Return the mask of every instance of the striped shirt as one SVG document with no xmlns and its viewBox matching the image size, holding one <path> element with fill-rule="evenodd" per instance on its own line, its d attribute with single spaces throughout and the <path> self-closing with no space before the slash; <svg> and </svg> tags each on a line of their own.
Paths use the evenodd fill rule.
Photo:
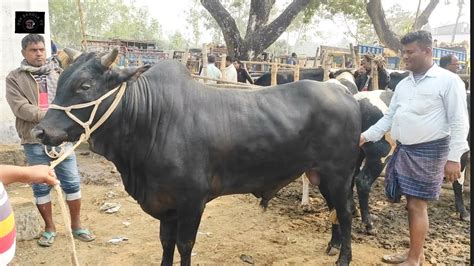
<svg viewBox="0 0 474 266">
<path fill-rule="evenodd" d="M 14 214 L 10 202 L 9 202 L 7 193 L 4 187 L 2 182 L 0 182 L 0 265 L 5 265 L 9 263 L 13 259 L 15 251 L 16 243 L 16 230 L 15 225 Z"/>
</svg>

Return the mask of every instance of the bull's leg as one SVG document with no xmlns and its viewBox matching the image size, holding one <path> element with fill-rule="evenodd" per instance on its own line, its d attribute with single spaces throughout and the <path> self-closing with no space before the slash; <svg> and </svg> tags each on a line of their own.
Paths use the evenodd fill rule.
<svg viewBox="0 0 474 266">
<path fill-rule="evenodd" d="M 160 222 L 160 239 L 163 249 L 163 253 L 161 265 L 173 265 L 173 259 L 176 242 L 177 234 L 177 218 L 173 218 L 168 220 L 163 218 Z"/>
<path fill-rule="evenodd" d="M 360 173 L 356 177 L 356 184 L 362 221 L 366 228 L 366 232 L 371 235 L 376 235 L 376 230 L 373 226 L 370 214 L 369 203 L 369 197 L 372 185 L 377 178 L 380 174 L 383 169 L 384 165 L 379 158 L 378 160 L 367 160 L 365 165 Z"/>
<path fill-rule="evenodd" d="M 456 211 L 459 213 L 460 217 L 461 220 L 465 221 L 469 221 L 470 219 L 469 213 L 466 210 L 463 199 L 463 186 L 458 181 L 454 181 L 453 184 Z"/>
<path fill-rule="evenodd" d="M 351 231 L 352 217 L 349 204 L 352 193 L 350 183 L 339 182 L 335 182 L 331 184 L 335 187 L 330 191 L 331 193 L 330 197 L 334 200 L 334 204 L 337 214 L 337 218 L 339 223 L 341 239 L 341 251 L 339 257 L 337 261 L 337 265 L 348 265 L 352 258 L 351 243 Z M 348 174 L 346 178 L 350 178 L 352 176 Z"/>
<path fill-rule="evenodd" d="M 456 211 L 460 214 L 460 219 L 466 221 L 470 221 L 470 215 L 466 210 L 464 203 L 463 196 L 463 187 L 465 176 L 466 168 L 469 161 L 468 158 L 469 152 L 465 152 L 461 157 L 461 176 L 457 181 L 453 182 L 453 187 L 455 202 Z"/>
<path fill-rule="evenodd" d="M 390 144 L 384 139 L 374 143 L 368 143 L 363 147 L 363 151 L 366 156 L 365 165 L 355 178 L 355 181 L 357 190 L 362 221 L 365 226 L 367 234 L 372 235 L 376 235 L 376 230 L 373 225 L 370 213 L 369 202 L 369 197 L 372 185 L 381 173 L 387 161 L 382 162 L 382 158 L 388 155 L 391 148 Z"/>
<path fill-rule="evenodd" d="M 355 181 L 357 176 L 360 172 L 364 162 L 365 156 L 365 155 L 363 152 L 363 150 L 359 156 L 356 166 L 354 174 L 352 178 L 351 185 L 351 191 L 354 191 Z M 351 204 L 350 206 L 353 217 L 359 217 L 360 215 L 360 213 L 356 206 L 354 197 L 352 197 L 350 202 Z"/>
<path fill-rule="evenodd" d="M 183 203 L 178 210 L 178 222 L 177 245 L 181 258 L 181 266 L 187 266 L 191 265 L 191 257 L 192 251 L 195 241 L 198 229 L 201 219 L 205 204 L 200 202 L 204 200 L 196 199 L 190 199 Z"/>
<path fill-rule="evenodd" d="M 340 225 L 336 222 L 332 222 L 331 239 L 328 244 L 325 252 L 330 256 L 333 256 L 338 254 L 341 246 L 341 234 L 339 226 Z M 334 211 L 334 206 L 330 196 L 330 192 L 325 182 L 321 182 L 320 186 L 319 184 L 319 189 L 327 204 L 330 211 Z"/>
</svg>

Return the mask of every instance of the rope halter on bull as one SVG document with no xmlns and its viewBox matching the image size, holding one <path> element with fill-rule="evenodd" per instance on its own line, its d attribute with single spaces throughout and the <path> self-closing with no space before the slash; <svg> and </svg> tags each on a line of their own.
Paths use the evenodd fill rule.
<svg viewBox="0 0 474 266">
<path fill-rule="evenodd" d="M 77 143 L 80 143 L 88 140 L 91 134 L 105 122 L 110 116 L 120 101 L 125 91 L 126 87 L 126 83 L 124 81 L 121 85 L 115 88 L 102 96 L 98 99 L 91 102 L 73 105 L 66 107 L 60 106 L 53 104 L 48 108 L 52 109 L 63 110 L 71 119 L 83 127 L 85 131 L 80 137 Z M 91 125 L 95 117 L 97 109 L 102 102 L 117 91 L 118 90 L 114 100 L 102 117 L 91 127 Z M 73 114 L 71 112 L 72 110 L 77 109 L 81 109 L 86 108 L 92 106 L 94 106 L 89 119 L 85 122 L 83 122 Z"/>
<path fill-rule="evenodd" d="M 51 162 L 50 167 L 52 170 L 61 162 L 67 158 L 81 143 L 87 141 L 92 133 L 104 123 L 108 119 L 115 109 L 120 101 L 126 89 L 126 82 L 123 83 L 102 96 L 98 99 L 94 101 L 65 107 L 52 104 L 48 107 L 51 109 L 63 110 L 71 119 L 83 127 L 85 131 L 71 149 L 64 152 L 55 160 Z M 77 254 L 71 228 L 71 224 L 67 215 L 67 211 L 59 184 L 55 184 L 54 188 L 58 196 L 59 205 L 60 207 L 67 234 L 71 244 L 71 249 L 72 265 L 79 265 Z M 107 110 L 97 122 L 91 127 L 90 127 L 93 121 L 99 106 L 103 101 L 118 91 L 114 100 Z M 70 110 L 87 108 L 87 107 L 94 106 L 89 119 L 87 122 L 83 122 L 70 112 L 72 111 Z M 112 52 L 102 57 L 101 62 L 104 66 L 109 67 L 115 59 L 118 53 L 115 48 Z M 81 53 L 73 50 L 66 50 L 69 48 L 65 48 L 65 50 L 74 61 Z M 45 152 L 49 155 L 47 151 Z"/>
<path fill-rule="evenodd" d="M 73 150 L 83 142 L 87 141 L 92 133 L 105 122 L 114 110 L 120 101 L 126 89 L 126 84 L 124 81 L 123 83 L 102 96 L 98 99 L 87 103 L 78 104 L 65 107 L 53 104 L 48 107 L 52 109 L 62 110 L 74 121 L 83 127 L 85 131 L 76 143 L 71 150 Z M 114 100 L 102 117 L 91 127 L 91 125 L 95 117 L 96 112 L 100 104 L 106 99 L 117 91 L 119 90 Z M 54 159 L 59 157 L 63 160 L 58 159 L 52 162 L 51 166 L 56 162 L 55 166 L 65 159 L 68 155 L 64 156 L 64 143 L 59 146 L 62 150 L 60 152 L 56 151 L 54 146 L 49 152 L 44 145 L 46 155 Z M 70 112 L 73 110 L 86 108 L 92 106 L 94 106 L 89 119 L 85 122 L 83 122 L 73 114 Z M 115 48 L 113 51 L 105 55 L 101 59 L 101 64 L 109 68 L 115 59 L 118 53 L 118 52 Z M 66 48 L 64 50 L 74 62 L 81 53 L 72 49 Z"/>
</svg>

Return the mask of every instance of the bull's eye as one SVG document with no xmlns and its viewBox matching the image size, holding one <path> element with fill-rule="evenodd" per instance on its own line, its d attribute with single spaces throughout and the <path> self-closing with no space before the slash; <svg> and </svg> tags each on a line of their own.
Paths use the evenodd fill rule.
<svg viewBox="0 0 474 266">
<path fill-rule="evenodd" d="M 87 83 L 83 83 L 81 86 L 81 89 L 84 90 L 89 90 L 91 88 L 91 84 Z"/>
</svg>

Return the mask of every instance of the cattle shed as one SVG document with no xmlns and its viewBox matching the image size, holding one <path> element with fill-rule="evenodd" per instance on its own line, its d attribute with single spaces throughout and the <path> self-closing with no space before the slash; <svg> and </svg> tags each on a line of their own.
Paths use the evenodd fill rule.
<svg viewBox="0 0 474 266">
<path fill-rule="evenodd" d="M 50 28 L 48 2 L 47 0 L 2 0 L 0 3 L 0 8 L 2 16 L 0 16 L 0 27 L 2 36 L 1 41 L 1 47 L 0 51 L 2 62 L 0 66 L 0 144 L 7 144 L 20 143 L 15 128 L 15 118 L 5 98 L 5 89 L 6 87 L 5 80 L 9 72 L 19 67 L 23 57 L 21 53 L 21 39 L 28 34 L 15 33 L 15 11 L 34 11 L 45 12 L 45 31 L 43 35 L 45 39 L 46 44 L 50 44 Z M 47 57 L 51 56 L 51 45 L 46 45 Z"/>
</svg>

